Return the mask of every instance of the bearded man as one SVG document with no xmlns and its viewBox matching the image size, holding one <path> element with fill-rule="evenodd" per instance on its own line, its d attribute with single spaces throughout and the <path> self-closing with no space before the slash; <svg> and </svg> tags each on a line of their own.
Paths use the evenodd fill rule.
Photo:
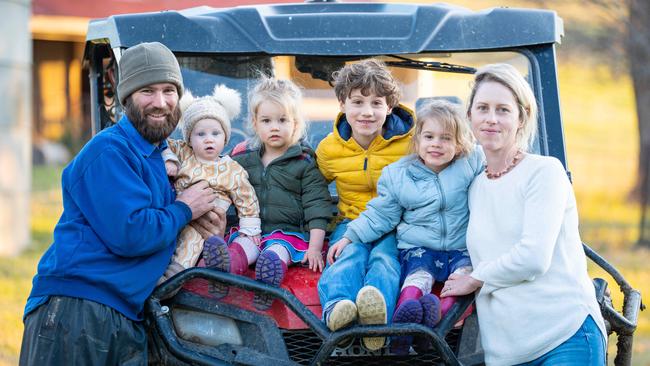
<svg viewBox="0 0 650 366">
<path fill-rule="evenodd" d="M 192 220 L 200 217 L 214 208 L 215 195 L 205 182 L 198 182 L 177 198 L 167 178 L 161 153 L 167 146 L 166 139 L 175 129 L 180 117 L 178 102 L 183 92 L 183 83 L 179 65 L 171 50 L 159 43 L 144 43 L 125 50 L 119 64 L 118 97 L 126 112 L 117 124 L 100 132 L 89 141 L 62 173 L 63 212 L 53 234 L 53 243 L 41 258 L 25 310 L 25 327 L 20 359 L 20 365 L 147 365 L 147 336 L 142 322 L 144 303 L 169 263 L 179 231 Z"/>
</svg>

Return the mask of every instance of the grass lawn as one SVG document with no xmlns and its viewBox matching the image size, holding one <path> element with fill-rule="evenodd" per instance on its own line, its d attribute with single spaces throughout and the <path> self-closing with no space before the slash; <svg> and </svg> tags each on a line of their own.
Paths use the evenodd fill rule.
<svg viewBox="0 0 650 366">
<path fill-rule="evenodd" d="M 41 167 L 33 169 L 33 178 L 31 203 L 31 225 L 32 245 L 18 256 L 11 258 L 0 258 L 0 335 L 0 365 L 17 365 L 23 330 L 22 315 L 25 302 L 31 288 L 31 281 L 36 271 L 36 267 L 39 259 L 52 240 L 52 231 L 62 211 L 60 181 L 61 167 Z"/>
</svg>

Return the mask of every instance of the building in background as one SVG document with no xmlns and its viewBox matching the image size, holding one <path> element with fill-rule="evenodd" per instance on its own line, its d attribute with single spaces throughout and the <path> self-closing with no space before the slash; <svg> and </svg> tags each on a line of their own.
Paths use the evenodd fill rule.
<svg viewBox="0 0 650 366">
<path fill-rule="evenodd" d="M 87 76 L 82 71 L 82 62 L 87 24 L 92 18 L 102 18 L 116 14 L 170 10 L 179 10 L 198 6 L 229 7 L 250 4 L 292 2 L 279 0 L 225 0 L 221 1 L 199 0 L 145 0 L 141 1 L 109 0 L 98 2 L 83 0 L 33 0 L 32 5 L 32 14 L 30 23 L 33 51 L 33 102 L 32 106 L 33 122 L 34 162 L 39 163 L 66 160 L 65 154 L 57 153 L 58 149 L 52 149 L 52 141 L 61 142 L 74 154 L 91 135 L 90 112 L 87 105 L 89 89 Z"/>
</svg>

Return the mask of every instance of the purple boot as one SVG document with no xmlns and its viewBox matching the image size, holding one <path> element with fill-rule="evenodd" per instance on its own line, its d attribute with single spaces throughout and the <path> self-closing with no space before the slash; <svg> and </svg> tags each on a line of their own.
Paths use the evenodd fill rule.
<svg viewBox="0 0 650 366">
<path fill-rule="evenodd" d="M 209 268 L 216 269 L 223 272 L 230 272 L 231 261 L 228 246 L 222 237 L 218 236 L 213 236 L 205 240 L 203 250 L 203 256 L 206 267 Z M 219 299 L 225 297 L 228 293 L 229 289 L 227 285 L 220 283 L 210 282 L 208 289 L 209 293 Z"/>
<path fill-rule="evenodd" d="M 279 287 L 284 277 L 287 270 L 287 266 L 279 257 L 275 252 L 269 250 L 262 252 L 257 261 L 255 272 L 256 280 L 266 283 L 275 287 Z M 263 311 L 269 309 L 273 302 L 274 298 L 268 295 L 256 293 L 253 300 L 253 304 L 256 309 Z"/>
<path fill-rule="evenodd" d="M 409 299 L 402 302 L 396 309 L 392 319 L 392 323 L 419 323 L 422 321 L 423 311 L 421 303 L 416 299 Z M 400 355 L 408 355 L 410 347 L 413 341 L 413 336 L 408 336 L 397 336 L 391 338 L 390 351 L 395 354 Z"/>
<path fill-rule="evenodd" d="M 422 324 L 432 329 L 441 321 L 441 303 L 438 297 L 433 294 L 428 294 L 423 296 L 419 300 L 423 311 Z M 430 348 L 430 342 L 428 338 L 419 336 L 421 337 L 416 337 L 414 347 L 418 354 L 425 352 Z"/>
</svg>

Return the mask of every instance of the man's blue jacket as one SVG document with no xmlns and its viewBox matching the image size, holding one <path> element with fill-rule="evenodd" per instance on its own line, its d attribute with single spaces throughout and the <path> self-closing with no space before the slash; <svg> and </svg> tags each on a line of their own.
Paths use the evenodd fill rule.
<svg viewBox="0 0 650 366">
<path fill-rule="evenodd" d="M 151 293 L 167 266 L 175 247 L 177 233 L 191 220 L 191 210 L 186 204 L 175 200 L 175 194 L 166 174 L 161 152 L 167 146 L 164 142 L 157 146 L 150 143 L 141 136 L 127 118 L 123 117 L 117 124 L 100 132 L 88 143 L 62 173 L 63 213 L 54 230 L 54 241 L 40 260 L 29 300 L 59 295 L 81 298 L 104 304 L 135 320 L 141 320 L 144 302 Z"/>
</svg>

